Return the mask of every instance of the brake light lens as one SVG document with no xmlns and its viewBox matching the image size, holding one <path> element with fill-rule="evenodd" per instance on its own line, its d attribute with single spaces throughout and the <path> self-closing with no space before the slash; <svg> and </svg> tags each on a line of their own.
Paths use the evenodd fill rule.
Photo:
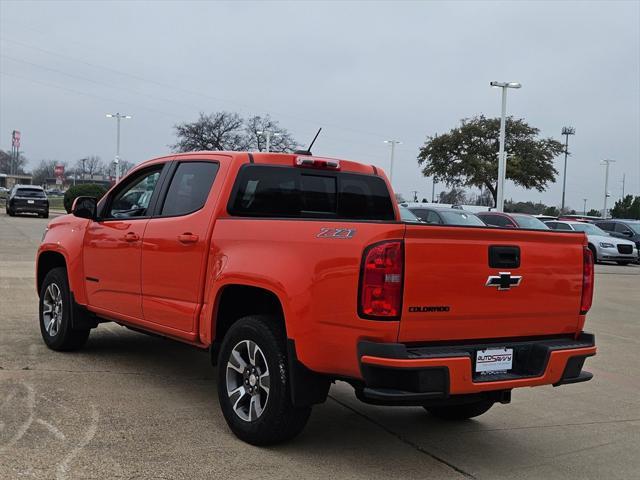
<svg viewBox="0 0 640 480">
<path fill-rule="evenodd" d="M 400 317 L 402 305 L 404 260 L 403 243 L 399 241 L 386 241 L 369 246 L 365 251 L 361 269 L 359 309 L 360 316 L 367 318 L 395 319 Z"/>
<path fill-rule="evenodd" d="M 592 251 L 585 246 L 583 256 L 583 270 L 582 293 L 580 312 L 581 315 L 586 314 L 592 306 L 592 302 L 594 289 L 594 261 Z"/>
<path fill-rule="evenodd" d="M 340 170 L 340 162 L 337 160 L 322 158 L 318 157 L 304 156 L 299 156 L 294 160 L 294 165 L 300 167 L 314 168 L 336 170 Z"/>
</svg>

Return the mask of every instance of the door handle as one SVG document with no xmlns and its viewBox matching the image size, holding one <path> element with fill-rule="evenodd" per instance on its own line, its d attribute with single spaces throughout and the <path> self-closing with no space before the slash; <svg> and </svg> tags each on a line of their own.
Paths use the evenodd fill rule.
<svg viewBox="0 0 640 480">
<path fill-rule="evenodd" d="M 138 241 L 140 237 L 135 233 L 133 232 L 129 232 L 124 236 L 124 240 L 128 242 L 134 242 Z"/>
<path fill-rule="evenodd" d="M 181 243 L 186 244 L 192 244 L 197 242 L 199 238 L 199 236 L 194 234 L 189 233 L 186 233 L 178 235 L 178 239 Z"/>
</svg>

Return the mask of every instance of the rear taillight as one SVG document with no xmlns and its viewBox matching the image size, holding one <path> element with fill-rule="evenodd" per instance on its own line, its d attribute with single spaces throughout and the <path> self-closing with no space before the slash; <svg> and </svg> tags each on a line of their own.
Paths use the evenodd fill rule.
<svg viewBox="0 0 640 480">
<path fill-rule="evenodd" d="M 363 261 L 360 274 L 359 305 L 359 316 L 366 318 L 394 319 L 400 317 L 402 305 L 404 256 L 402 241 L 394 241 L 381 242 L 367 247 L 363 255 Z"/>
<path fill-rule="evenodd" d="M 594 261 L 592 251 L 585 246 L 583 256 L 583 271 L 582 290 L 582 294 L 580 310 L 580 314 L 583 315 L 587 313 L 591 307 L 594 288 Z"/>
</svg>

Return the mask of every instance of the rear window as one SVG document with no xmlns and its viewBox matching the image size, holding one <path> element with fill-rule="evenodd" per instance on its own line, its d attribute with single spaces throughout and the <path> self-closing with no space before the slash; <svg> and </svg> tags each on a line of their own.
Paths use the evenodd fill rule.
<svg viewBox="0 0 640 480">
<path fill-rule="evenodd" d="M 256 217 L 323 218 L 365 220 L 396 220 L 390 195 L 385 183 L 380 177 L 358 174 L 338 172 L 327 172 L 308 169 L 274 166 L 248 165 L 241 168 L 236 180 L 229 204 L 228 210 L 232 215 Z"/>
<path fill-rule="evenodd" d="M 521 228 L 529 229 L 548 230 L 549 228 L 548 226 L 536 218 L 531 216 L 525 215 L 513 215 L 516 222 Z"/>
<path fill-rule="evenodd" d="M 30 197 L 45 198 L 46 195 L 42 189 L 30 188 L 19 188 L 16 192 L 16 196 L 25 197 Z"/>
<path fill-rule="evenodd" d="M 450 211 L 443 211 L 439 214 L 444 218 L 446 224 L 451 225 L 460 225 L 481 226 L 485 226 L 484 222 L 474 214 L 462 211 L 458 212 Z"/>
</svg>

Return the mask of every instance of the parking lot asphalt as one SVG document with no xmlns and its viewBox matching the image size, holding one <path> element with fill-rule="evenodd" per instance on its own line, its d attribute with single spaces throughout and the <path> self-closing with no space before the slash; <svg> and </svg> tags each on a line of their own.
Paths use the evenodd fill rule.
<svg viewBox="0 0 640 480">
<path fill-rule="evenodd" d="M 327 403 L 317 406 L 305 431 L 290 444 L 269 448 L 256 448 L 238 441 L 227 428 L 217 403 L 215 375 L 206 354 L 185 345 L 136 333 L 109 322 L 93 331 L 85 349 L 74 353 L 57 353 L 47 349 L 41 341 L 37 317 L 37 296 L 34 290 L 34 256 L 47 220 L 30 217 L 11 218 L 0 212 L 0 479 L 42 478 L 147 479 L 231 478 L 236 479 L 286 478 L 305 479 L 389 479 L 435 478 L 522 479 L 536 478 L 625 479 L 640 478 L 640 266 L 597 265 L 595 302 L 585 328 L 596 334 L 599 355 L 587 360 L 586 369 L 594 373 L 593 381 L 575 385 L 514 390 L 511 405 L 498 405 L 480 418 L 454 424 L 432 418 L 421 408 L 407 407 L 383 408 L 358 403 L 351 388 L 342 382 L 332 387 Z"/>
</svg>

